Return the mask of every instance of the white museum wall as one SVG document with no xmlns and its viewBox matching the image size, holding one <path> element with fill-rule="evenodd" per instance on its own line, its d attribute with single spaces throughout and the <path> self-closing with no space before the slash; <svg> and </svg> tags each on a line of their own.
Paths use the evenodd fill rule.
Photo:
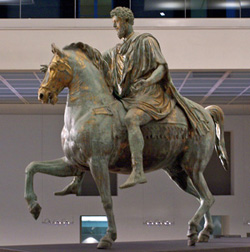
<svg viewBox="0 0 250 252">
<path fill-rule="evenodd" d="M 1 171 L 0 182 L 0 245 L 34 244 L 73 243 L 79 243 L 79 215 L 101 215 L 105 213 L 102 207 L 100 197 L 95 196 L 77 197 L 73 195 L 62 197 L 54 196 L 53 192 L 62 189 L 72 178 L 60 178 L 37 174 L 35 178 L 35 188 L 42 211 L 39 219 L 35 221 L 28 211 L 26 203 L 23 197 L 24 185 L 24 168 L 33 160 L 50 160 L 63 156 L 60 144 L 60 132 L 63 125 L 63 114 L 58 113 L 53 115 L 0 114 L 0 141 L 1 145 L 0 160 L 0 167 Z M 114 208 L 118 232 L 118 241 L 181 239 L 186 239 L 187 223 L 198 207 L 198 203 L 193 197 L 182 192 L 161 170 L 147 175 L 148 183 L 124 190 L 118 190 L 118 196 L 113 196 Z M 250 220 L 249 210 L 250 206 L 249 200 L 250 196 L 249 183 L 250 171 L 249 166 L 250 160 L 249 151 L 250 133 L 249 129 L 250 121 L 250 115 L 233 116 L 227 115 L 225 119 L 225 130 L 231 132 L 232 137 L 231 149 L 232 157 L 231 164 L 234 196 L 216 196 L 216 201 L 211 211 L 212 215 L 224 215 L 229 216 L 228 229 L 227 234 L 239 234 L 245 237 L 250 228 L 243 223 Z M 147 220 L 165 220 L 174 221 L 175 225 L 168 227 L 149 227 L 142 224 Z M 55 226 L 41 223 L 47 218 L 53 220 L 59 220 L 66 219 L 75 223 L 68 226 Z M 118 185 L 125 181 L 126 176 L 118 175 Z"/>
<path fill-rule="evenodd" d="M 163 52 L 169 65 L 170 69 L 250 69 L 250 52 L 249 48 L 250 32 L 250 19 L 135 19 L 135 30 L 141 33 L 146 32 L 152 33 L 159 41 Z M 115 31 L 112 27 L 111 19 L 9 19 L 2 19 L 0 25 L 0 70 L 35 70 L 40 68 L 40 64 L 48 64 L 52 56 L 50 48 L 51 43 L 54 42 L 60 48 L 73 42 L 81 41 L 90 45 L 98 49 L 102 52 L 112 47 L 119 42 Z"/>
<path fill-rule="evenodd" d="M 24 186 L 24 169 L 32 160 L 48 160 L 63 156 L 60 144 L 60 133 L 63 123 L 62 107 L 58 110 L 53 107 L 43 106 L 39 113 L 33 107 L 38 105 L 22 105 L 26 108 L 19 111 L 19 105 L 0 105 L 0 245 L 38 244 L 59 243 L 79 243 L 79 216 L 83 214 L 90 215 L 104 214 L 100 197 L 78 197 L 74 196 L 54 197 L 53 192 L 61 189 L 71 180 L 67 178 L 56 178 L 40 174 L 35 177 L 35 189 L 42 207 L 42 212 L 38 221 L 33 220 L 29 213 L 23 196 Z M 250 20 L 225 20 L 170 20 L 136 20 L 135 25 L 138 32 L 150 32 L 159 40 L 170 69 L 250 69 L 250 52 L 249 48 L 250 32 Z M 113 198 L 118 231 L 118 241 L 181 239 L 186 239 L 187 223 L 198 207 L 198 204 L 194 198 L 184 193 L 162 172 L 158 171 L 147 175 L 148 183 L 118 192 L 118 196 Z M 0 70 L 38 70 L 40 65 L 49 63 L 51 58 L 50 45 L 54 41 L 60 48 L 72 42 L 83 41 L 102 51 L 116 44 L 118 40 L 109 20 L 21 20 L 1 20 L 0 27 Z M 227 115 L 225 121 L 225 130 L 232 132 L 232 142 L 233 196 L 216 196 L 216 202 L 211 211 L 213 215 L 230 215 L 228 233 L 245 236 L 250 228 L 242 223 L 250 220 L 250 196 L 249 183 L 250 171 L 249 167 L 250 159 L 249 151 L 250 133 L 249 129 L 250 121 L 249 106 L 246 106 L 247 115 Z M 143 222 L 156 219 L 174 221 L 176 225 L 169 227 L 147 227 Z M 67 227 L 41 224 L 46 218 L 53 220 L 67 219 L 75 223 Z M 117 176 L 119 185 L 125 180 L 126 176 Z"/>
</svg>

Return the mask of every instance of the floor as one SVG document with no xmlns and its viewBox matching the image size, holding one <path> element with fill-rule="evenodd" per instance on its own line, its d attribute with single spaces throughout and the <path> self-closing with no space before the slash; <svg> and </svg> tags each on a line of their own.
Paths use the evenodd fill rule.
<svg viewBox="0 0 250 252">
<path fill-rule="evenodd" d="M 194 247 L 188 247 L 185 240 L 164 241 L 136 242 L 117 242 L 113 244 L 111 251 L 116 252 L 135 251 L 146 252 L 150 251 L 161 252 L 172 252 L 170 251 L 181 252 L 192 251 L 199 252 L 203 251 L 208 252 L 250 252 L 250 238 L 219 238 L 215 239 L 211 239 L 209 243 L 199 243 Z M 0 252 L 84 252 L 97 251 L 96 244 L 59 244 L 57 245 L 46 245 L 14 246 L 10 246 L 0 247 Z"/>
</svg>

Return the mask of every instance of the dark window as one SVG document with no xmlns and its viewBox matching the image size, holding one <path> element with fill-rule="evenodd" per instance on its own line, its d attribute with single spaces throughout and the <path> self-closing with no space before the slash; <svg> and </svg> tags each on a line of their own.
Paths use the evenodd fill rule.
<svg viewBox="0 0 250 252">
<path fill-rule="evenodd" d="M 250 18 L 250 0 L 52 0 L 2 0 L 0 3 L 0 18 L 83 18 L 110 18 L 109 14 L 112 9 L 118 6 L 124 6 L 132 9 L 136 18 L 216 18 L 237 18 L 241 17 L 246 18 Z"/>
<path fill-rule="evenodd" d="M 82 0 L 78 1 L 77 13 L 77 17 L 82 18 L 110 18 L 110 11 L 114 8 L 118 6 L 128 7 L 129 9 L 129 0 Z"/>
<path fill-rule="evenodd" d="M 240 17 L 240 4 L 239 0 L 188 0 L 186 2 L 186 6 L 187 10 L 186 15 L 189 18 L 207 18 L 205 17 L 212 18 L 233 18 Z"/>
<path fill-rule="evenodd" d="M 112 8 L 114 8 L 120 6 L 130 8 L 130 4 L 130 0 L 112 0 L 113 5 Z M 132 0 L 131 0 L 132 3 L 134 1 Z M 137 1 L 139 0 L 135 0 Z"/>
<path fill-rule="evenodd" d="M 215 151 L 214 152 L 211 159 L 210 160 L 204 173 L 204 176 L 207 182 L 208 186 L 210 190 L 213 195 L 232 195 L 231 178 L 231 163 L 230 165 L 231 157 L 230 159 L 231 154 L 230 149 L 231 145 L 231 141 L 230 132 L 225 132 L 224 137 L 225 135 L 225 143 L 227 152 L 229 159 L 229 170 L 227 171 L 224 170 L 218 157 Z"/>
<path fill-rule="evenodd" d="M 249 18 L 250 16 L 250 0 L 241 0 L 241 17 L 244 18 Z"/>
<path fill-rule="evenodd" d="M 84 176 L 83 182 L 82 182 L 81 186 L 80 195 L 77 196 L 99 196 L 99 192 L 97 188 L 96 184 L 90 172 L 86 172 Z M 110 176 L 111 194 L 112 196 L 116 196 L 117 194 L 117 174 L 111 173 L 110 172 Z"/>
<path fill-rule="evenodd" d="M 22 4 L 21 9 L 21 17 L 24 18 L 74 18 L 74 0 L 52 0 L 54 1 L 48 0 L 36 0 L 26 4 Z"/>
<path fill-rule="evenodd" d="M 11 5 L 9 2 L 10 1 L 0 1 L 0 18 L 19 18 L 20 14 L 20 12 L 19 1 L 17 0 L 15 1 L 13 1 Z"/>
<path fill-rule="evenodd" d="M 112 8 L 112 0 L 81 0 L 77 2 L 79 2 L 78 13 L 77 17 L 84 18 L 109 18 L 110 16 L 110 14 L 109 14 Z"/>
</svg>

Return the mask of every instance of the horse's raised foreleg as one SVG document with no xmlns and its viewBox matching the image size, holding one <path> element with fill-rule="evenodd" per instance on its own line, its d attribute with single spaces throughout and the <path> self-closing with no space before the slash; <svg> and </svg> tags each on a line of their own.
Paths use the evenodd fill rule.
<svg viewBox="0 0 250 252">
<path fill-rule="evenodd" d="M 193 217 L 189 222 L 188 239 L 189 237 L 188 245 L 191 246 L 195 245 L 195 244 L 197 240 L 198 226 L 203 216 L 204 215 L 205 215 L 205 219 L 206 223 L 205 222 L 205 227 L 202 231 L 199 237 L 199 241 L 204 241 L 209 238 L 209 235 L 212 231 L 212 220 L 209 211 L 214 202 L 214 198 L 209 189 L 202 173 L 203 172 L 198 172 L 196 173 L 194 172 L 191 177 L 192 182 L 200 197 L 200 206 Z M 204 237 L 207 236 L 206 238 Z"/>
<path fill-rule="evenodd" d="M 25 192 L 24 196 L 28 204 L 29 210 L 32 215 L 36 220 L 39 216 L 41 211 L 41 208 L 37 201 L 37 197 L 35 193 L 34 194 L 33 181 L 34 175 L 37 173 L 41 173 L 56 176 L 62 177 L 71 176 L 77 175 L 77 170 L 76 168 L 71 166 L 67 163 L 65 158 L 61 158 L 56 160 L 50 161 L 37 162 L 33 162 L 28 165 L 25 170 Z"/>
<path fill-rule="evenodd" d="M 90 167 L 91 173 L 95 181 L 101 197 L 102 203 L 106 213 L 108 221 L 108 227 L 107 231 L 105 235 L 101 240 L 98 245 L 97 248 L 102 249 L 107 249 L 111 247 L 113 242 L 116 240 L 117 236 L 116 228 L 113 211 L 112 196 L 111 198 L 110 180 L 108 166 L 108 160 L 107 158 L 99 157 L 93 157 L 91 161 L 91 163 Z"/>
</svg>

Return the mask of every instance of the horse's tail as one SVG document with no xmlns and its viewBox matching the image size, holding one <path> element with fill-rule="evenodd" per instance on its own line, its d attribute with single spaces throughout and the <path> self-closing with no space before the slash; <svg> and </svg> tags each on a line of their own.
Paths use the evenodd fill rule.
<svg viewBox="0 0 250 252">
<path fill-rule="evenodd" d="M 224 114 L 221 108 L 215 105 L 212 105 L 207 107 L 204 109 L 208 110 L 215 124 L 215 138 L 216 136 L 215 143 L 215 148 L 218 156 L 222 164 L 223 168 L 227 171 L 229 166 L 229 162 L 228 157 L 225 146 L 224 133 Z"/>
</svg>

